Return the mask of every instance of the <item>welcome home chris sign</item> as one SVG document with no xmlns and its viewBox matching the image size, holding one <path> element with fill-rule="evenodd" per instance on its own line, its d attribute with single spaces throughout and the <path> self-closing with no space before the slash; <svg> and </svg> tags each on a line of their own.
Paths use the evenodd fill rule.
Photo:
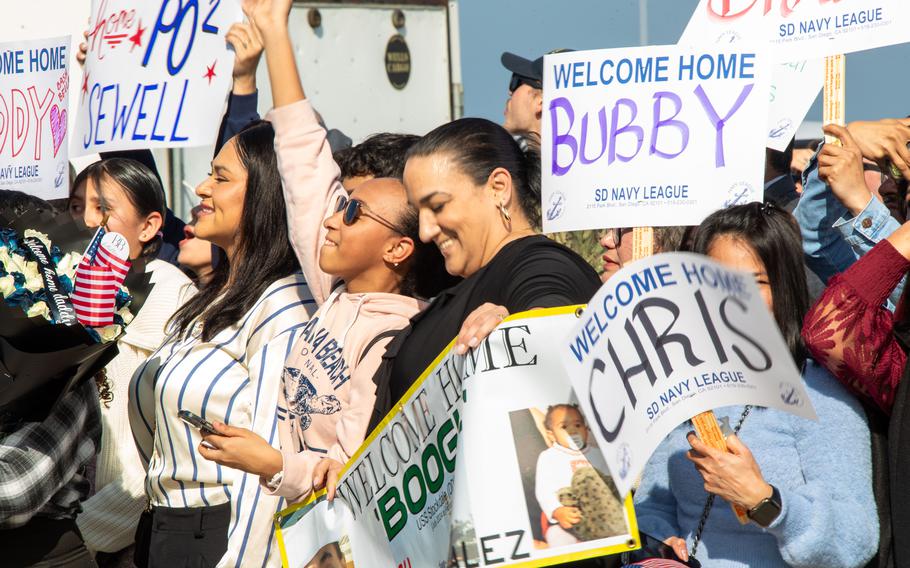
<svg viewBox="0 0 910 568">
<path fill-rule="evenodd" d="M 544 64 L 544 106 L 542 132 L 542 205 L 545 232 L 635 226 L 694 225 L 720 207 L 761 199 L 770 74 L 762 55 L 750 47 L 741 45 L 700 49 L 670 46 L 573 52 L 545 56 Z"/>
<path fill-rule="evenodd" d="M 813 420 L 816 416 L 796 365 L 751 274 L 727 269 L 704 256 L 685 253 L 659 254 L 628 265 L 609 280 L 592 299 L 561 349 L 561 358 L 621 494 L 625 496 L 657 446 L 676 427 L 699 413 L 719 407 L 750 404 L 783 410 Z"/>
</svg>

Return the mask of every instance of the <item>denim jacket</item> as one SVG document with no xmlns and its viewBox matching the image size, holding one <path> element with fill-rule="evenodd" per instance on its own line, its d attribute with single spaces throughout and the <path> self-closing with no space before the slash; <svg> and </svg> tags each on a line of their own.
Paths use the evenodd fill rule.
<svg viewBox="0 0 910 568">
<path fill-rule="evenodd" d="M 873 196 L 863 211 L 854 217 L 839 201 L 828 186 L 819 178 L 816 152 L 803 174 L 803 190 L 799 203 L 793 213 L 799 224 L 803 239 L 803 247 L 807 265 L 826 283 L 834 275 L 845 270 L 870 250 L 874 245 L 891 235 L 900 225 L 884 204 Z M 902 295 L 904 284 L 903 280 L 888 299 L 887 307 L 893 311 Z"/>
</svg>

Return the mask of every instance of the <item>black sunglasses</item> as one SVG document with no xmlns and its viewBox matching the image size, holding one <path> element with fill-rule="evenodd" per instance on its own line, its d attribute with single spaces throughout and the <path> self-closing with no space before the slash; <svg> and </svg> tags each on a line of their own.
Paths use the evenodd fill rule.
<svg viewBox="0 0 910 568">
<path fill-rule="evenodd" d="M 519 75 L 513 73 L 510 81 L 509 88 L 510 93 L 515 91 L 523 84 L 529 85 L 531 87 L 537 89 L 542 89 L 541 82 L 535 79 L 530 78 Z"/>
<path fill-rule="evenodd" d="M 370 218 L 402 236 L 406 236 L 406 232 L 394 224 L 371 210 L 367 204 L 358 199 L 350 199 L 346 197 L 340 197 L 336 206 L 336 212 L 343 212 L 342 219 L 345 225 L 350 226 L 354 224 L 362 215 Z"/>
</svg>

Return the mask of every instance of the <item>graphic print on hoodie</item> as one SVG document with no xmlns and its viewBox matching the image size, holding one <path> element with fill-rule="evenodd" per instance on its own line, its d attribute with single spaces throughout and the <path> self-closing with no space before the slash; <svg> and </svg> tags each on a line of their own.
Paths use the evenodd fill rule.
<svg viewBox="0 0 910 568">
<path fill-rule="evenodd" d="M 288 398 L 288 411 L 299 418 L 301 430 L 306 430 L 310 426 L 312 419 L 309 414 L 333 414 L 341 410 L 341 403 L 335 395 L 319 395 L 313 385 L 306 377 L 301 375 L 300 369 L 285 367 L 283 373 L 282 379 L 285 384 L 297 383 L 297 387 L 293 397 Z"/>
<path fill-rule="evenodd" d="M 312 425 L 314 415 L 332 415 L 342 410 L 342 400 L 348 397 L 337 392 L 350 381 L 350 370 L 343 353 L 343 338 L 339 340 L 331 336 L 331 330 L 320 326 L 320 315 L 326 315 L 318 313 L 301 329 L 301 333 L 293 349 L 295 356 L 289 357 L 286 363 L 300 366 L 285 366 L 283 373 L 284 392 L 296 450 L 310 449 L 323 450 L 328 448 L 308 448 L 303 438 L 304 432 Z"/>
</svg>

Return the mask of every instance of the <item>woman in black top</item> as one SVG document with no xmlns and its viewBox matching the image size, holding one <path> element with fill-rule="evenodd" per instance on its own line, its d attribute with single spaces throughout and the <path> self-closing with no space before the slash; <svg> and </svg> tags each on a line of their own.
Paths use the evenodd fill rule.
<svg viewBox="0 0 910 568">
<path fill-rule="evenodd" d="M 419 208 L 421 241 L 435 243 L 444 257 L 447 272 L 465 279 L 439 295 L 425 311 L 411 319 L 411 325 L 389 344 L 384 361 L 376 376 L 378 400 L 372 428 L 452 339 L 458 336 L 458 353 L 474 347 L 508 314 L 539 308 L 586 303 L 601 285 L 596 272 L 576 253 L 536 232 L 540 219 L 540 157 L 535 151 L 524 152 L 504 128 L 487 120 L 468 118 L 448 123 L 427 134 L 409 150 L 404 176 L 409 202 Z"/>
</svg>

